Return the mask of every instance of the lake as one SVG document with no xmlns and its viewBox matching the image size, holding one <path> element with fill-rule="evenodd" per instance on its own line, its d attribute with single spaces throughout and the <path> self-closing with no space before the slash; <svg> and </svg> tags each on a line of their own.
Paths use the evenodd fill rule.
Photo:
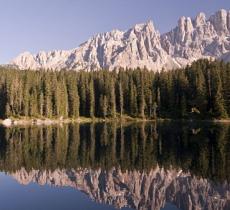
<svg viewBox="0 0 230 210">
<path fill-rule="evenodd" d="M 124 123 L 70 124 L 51 126 L 40 126 L 0 128 L 0 209 L 7 210 L 100 210 L 127 209 L 149 210 L 162 209 L 166 210 L 187 209 L 230 209 L 230 125 L 226 124 L 193 122 L 163 122 L 159 123 Z"/>
</svg>

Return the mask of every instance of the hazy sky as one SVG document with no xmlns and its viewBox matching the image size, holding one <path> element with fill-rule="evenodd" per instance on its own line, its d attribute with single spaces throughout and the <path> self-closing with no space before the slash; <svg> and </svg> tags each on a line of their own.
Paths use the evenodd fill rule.
<svg viewBox="0 0 230 210">
<path fill-rule="evenodd" d="M 194 17 L 198 12 L 202 11 L 209 15 L 222 8 L 230 10 L 230 0 L 0 0 L 0 63 L 6 63 L 20 53 L 26 51 L 34 53 L 41 50 L 66 49 L 74 48 L 98 32 L 105 32 L 114 29 L 119 29 L 124 30 L 129 28 L 135 24 L 145 22 L 150 19 L 152 19 L 156 28 L 162 33 L 168 31 L 176 25 L 177 21 L 180 16 L 189 16 Z"/>
</svg>

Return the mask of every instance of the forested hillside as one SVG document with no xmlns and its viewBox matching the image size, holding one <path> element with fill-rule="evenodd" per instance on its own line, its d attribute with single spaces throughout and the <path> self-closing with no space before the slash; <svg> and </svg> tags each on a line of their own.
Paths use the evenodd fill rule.
<svg viewBox="0 0 230 210">
<path fill-rule="evenodd" d="M 147 118 L 194 118 L 198 119 L 223 118 L 228 118 L 230 115 L 230 63 L 226 64 L 218 61 L 211 62 L 207 60 L 200 60 L 183 69 L 168 71 L 163 71 L 156 73 L 142 69 L 121 69 L 118 71 L 110 71 L 104 70 L 92 72 L 78 71 L 46 71 L 16 70 L 2 67 L 0 70 L 0 118 L 27 116 L 41 118 L 41 117 L 52 118 L 60 117 L 69 118 L 76 118 L 80 116 L 88 117 L 113 118 L 126 115 L 134 117 Z"/>
</svg>

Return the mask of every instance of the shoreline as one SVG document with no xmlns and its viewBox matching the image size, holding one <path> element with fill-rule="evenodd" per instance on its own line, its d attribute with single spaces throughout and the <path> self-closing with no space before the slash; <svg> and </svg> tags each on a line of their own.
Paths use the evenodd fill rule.
<svg viewBox="0 0 230 210">
<path fill-rule="evenodd" d="M 122 123 L 135 122 L 174 122 L 179 122 L 177 121 L 184 122 L 199 122 L 220 123 L 230 123 L 230 119 L 169 119 L 157 118 L 159 119 L 134 118 L 129 116 L 125 116 L 121 118 L 120 117 L 114 118 L 89 118 L 85 117 L 73 118 L 64 118 L 66 119 L 58 118 L 53 118 L 55 119 L 49 118 L 29 118 L 25 117 L 17 118 L 13 118 L 13 117 L 5 119 L 0 119 L 0 125 L 6 127 L 18 126 L 29 125 L 41 126 L 44 125 L 46 126 L 51 125 L 63 124 L 76 123 L 82 124 L 83 123 L 101 123 L 118 122 Z"/>
<path fill-rule="evenodd" d="M 49 118 L 29 118 L 25 117 L 19 118 L 12 118 L 11 117 L 4 119 L 0 119 L 0 125 L 7 127 L 15 126 L 30 125 L 34 125 L 38 126 L 43 125 L 49 126 L 48 125 L 64 124 L 75 123 L 80 123 L 78 124 L 85 123 L 100 123 L 119 122 L 125 123 L 130 122 L 153 122 L 157 120 L 152 119 L 145 119 L 139 118 L 125 117 L 119 118 L 121 117 L 113 118 L 89 118 L 85 117 L 73 118 L 63 118 L 65 119 L 59 118 L 53 118 L 55 119 Z"/>
</svg>

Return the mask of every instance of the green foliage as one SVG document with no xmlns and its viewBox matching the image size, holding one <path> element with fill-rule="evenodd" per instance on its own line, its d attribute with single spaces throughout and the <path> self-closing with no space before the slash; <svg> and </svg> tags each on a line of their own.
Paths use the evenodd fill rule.
<svg viewBox="0 0 230 210">
<path fill-rule="evenodd" d="M 0 68 L 0 118 L 25 116 L 34 117 L 45 117 L 50 118 L 63 117 L 78 118 L 79 116 L 88 117 L 106 117 L 115 118 L 119 115 L 128 115 L 133 117 L 148 118 L 196 118 L 200 119 L 215 118 L 228 118 L 230 114 L 230 64 L 216 61 L 211 62 L 207 60 L 200 60 L 185 68 L 168 71 L 154 72 L 143 69 L 121 69 L 117 71 L 110 71 L 102 70 L 94 72 L 76 71 L 47 71 L 43 70 L 39 71 L 24 71 Z"/>
</svg>

